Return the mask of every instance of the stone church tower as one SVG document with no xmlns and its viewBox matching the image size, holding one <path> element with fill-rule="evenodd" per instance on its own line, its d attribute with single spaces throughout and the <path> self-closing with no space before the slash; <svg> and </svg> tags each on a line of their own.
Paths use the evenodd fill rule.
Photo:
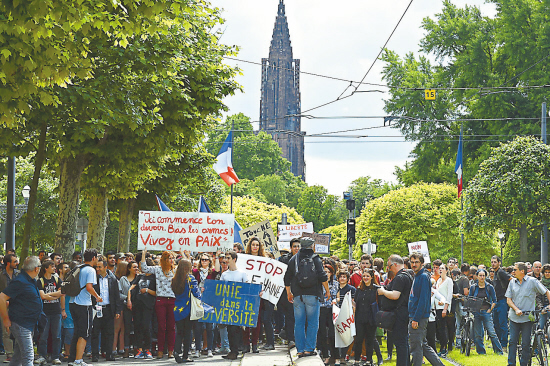
<svg viewBox="0 0 550 366">
<path fill-rule="evenodd" d="M 260 117 L 260 129 L 271 134 L 282 150 L 283 156 L 292 163 L 291 172 L 305 180 L 304 141 L 304 134 L 301 130 L 301 117 L 292 116 L 301 114 L 300 77 L 300 59 L 293 59 L 288 25 L 283 0 L 280 0 L 271 43 L 269 51 L 269 58 L 262 58 Z"/>
</svg>

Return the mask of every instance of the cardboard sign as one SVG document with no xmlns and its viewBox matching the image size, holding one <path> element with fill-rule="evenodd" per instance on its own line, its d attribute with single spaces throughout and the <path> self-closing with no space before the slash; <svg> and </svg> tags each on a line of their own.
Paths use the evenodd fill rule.
<svg viewBox="0 0 550 366">
<path fill-rule="evenodd" d="M 356 336 L 355 321 L 352 304 L 351 291 L 346 293 L 340 310 L 337 305 L 333 305 L 333 321 L 335 328 L 335 347 L 341 348 L 349 346 L 354 340 L 355 334 Z"/>
<path fill-rule="evenodd" d="M 195 252 L 211 252 L 232 250 L 234 241 L 234 215 L 218 213 L 157 211 L 139 211 L 138 250 L 144 249 L 160 251 L 169 250 L 189 250 Z"/>
<path fill-rule="evenodd" d="M 309 237 L 313 239 L 314 239 L 314 252 L 318 254 L 330 254 L 330 244 L 331 234 L 326 234 L 310 233 L 304 232 L 303 234 L 302 232 L 302 237 Z"/>
<path fill-rule="evenodd" d="M 261 284 L 263 292 L 262 298 L 269 301 L 273 304 L 276 305 L 285 287 L 284 282 L 284 275 L 287 269 L 287 265 L 274 259 L 244 254 L 238 254 L 236 265 L 239 270 L 246 272 L 252 283 Z"/>
<path fill-rule="evenodd" d="M 259 293 L 261 289 L 261 285 L 241 282 L 206 280 L 204 289 L 201 300 L 204 304 L 208 304 L 211 310 L 206 312 L 203 318 L 198 321 L 203 322 L 253 327 L 257 326 L 260 301 Z"/>
<path fill-rule="evenodd" d="M 281 257 L 280 256 L 279 250 L 276 244 L 276 238 L 271 227 L 269 220 L 266 220 L 262 222 L 242 230 L 239 232 L 242 242 L 242 243 L 245 248 L 249 240 L 253 237 L 257 237 L 264 245 L 266 251 L 273 254 L 275 258 Z"/>
<path fill-rule="evenodd" d="M 418 242 L 408 243 L 409 255 L 413 253 L 413 252 L 417 252 L 421 253 L 424 257 L 424 263 L 431 263 L 428 247 L 426 241 L 420 241 Z"/>
<path fill-rule="evenodd" d="M 288 242 L 292 239 L 295 238 L 301 237 L 304 232 L 310 233 L 314 233 L 313 223 L 308 223 L 303 224 L 283 225 L 278 225 L 279 241 Z"/>
</svg>

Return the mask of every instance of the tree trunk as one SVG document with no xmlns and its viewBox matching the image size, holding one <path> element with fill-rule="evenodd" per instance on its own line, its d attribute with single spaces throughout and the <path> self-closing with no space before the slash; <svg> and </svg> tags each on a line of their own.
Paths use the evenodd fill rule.
<svg viewBox="0 0 550 366">
<path fill-rule="evenodd" d="M 41 128 L 38 149 L 35 157 L 33 178 L 32 178 L 30 195 L 27 208 L 23 237 L 22 247 L 21 251 L 20 262 L 23 263 L 29 253 L 29 249 L 31 230 L 34 214 L 34 210 L 37 199 L 37 190 L 41 171 L 45 158 L 45 148 L 47 132 L 47 125 L 45 122 Z"/>
<path fill-rule="evenodd" d="M 130 238 L 132 219 L 135 206 L 137 199 L 132 197 L 131 199 L 126 199 L 122 208 L 119 215 L 119 226 L 118 249 L 117 247 L 118 252 L 129 252 Z"/>
<path fill-rule="evenodd" d="M 59 204 L 58 216 L 57 220 L 55 238 L 55 247 L 54 251 L 61 254 L 65 261 L 70 260 L 75 249 L 75 244 L 76 224 L 78 216 L 79 206 L 80 184 L 82 174 L 86 164 L 84 156 L 79 155 L 75 157 L 63 158 L 60 162 Z"/>
<path fill-rule="evenodd" d="M 522 224 L 519 229 L 520 251 L 520 260 L 524 262 L 528 261 L 528 233 L 527 226 L 526 224 Z"/>
<path fill-rule="evenodd" d="M 90 205 L 89 212 L 88 239 L 87 243 L 89 248 L 93 248 L 98 249 L 99 253 L 103 253 L 104 249 L 105 232 L 107 227 L 108 219 L 108 205 L 107 188 L 102 188 L 99 190 L 94 192 L 94 194 L 90 196 L 89 201 Z"/>
</svg>

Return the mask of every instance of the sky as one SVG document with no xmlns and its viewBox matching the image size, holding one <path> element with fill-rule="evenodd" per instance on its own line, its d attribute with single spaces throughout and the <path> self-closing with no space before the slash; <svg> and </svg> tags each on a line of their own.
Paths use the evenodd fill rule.
<svg viewBox="0 0 550 366">
<path fill-rule="evenodd" d="M 369 136 L 365 137 L 331 138 L 305 137 L 306 182 L 310 185 L 319 184 L 327 188 L 329 193 L 341 196 L 353 180 L 363 176 L 395 182 L 395 166 L 403 167 L 406 161 L 411 161 L 410 153 L 414 146 L 414 142 L 405 142 L 398 129 L 383 127 L 384 99 L 390 98 L 386 88 L 362 86 L 358 90 L 380 90 L 384 92 L 356 93 L 350 97 L 306 113 L 316 117 L 380 117 L 374 118 L 302 119 L 302 131 L 311 134 L 374 127 L 374 129 L 341 133 L 337 135 Z M 410 0 L 371 1 L 367 0 L 284 0 L 294 57 L 301 60 L 301 71 L 349 80 L 360 81 L 367 72 L 409 4 Z M 238 59 L 257 63 L 268 56 L 279 0 L 212 0 L 213 5 L 223 9 L 222 16 L 226 21 L 221 27 L 223 33 L 221 43 L 239 46 Z M 403 56 L 410 52 L 418 53 L 420 41 L 424 34 L 421 24 L 425 17 L 434 17 L 442 8 L 442 1 L 430 0 L 413 0 L 408 10 L 386 47 Z M 238 66 L 243 74 L 236 78 L 244 91 L 224 99 L 230 115 L 242 112 L 254 121 L 259 120 L 261 66 L 238 61 L 226 60 L 227 65 Z M 334 100 L 343 93 L 349 96 L 349 82 L 302 74 L 300 79 L 302 112 Z M 471 5 L 480 7 L 484 16 L 495 16 L 494 4 L 486 4 L 481 0 L 453 0 L 457 6 Z M 383 62 L 378 59 L 363 81 L 386 84 L 382 79 Z M 259 123 L 253 123 L 253 128 L 258 129 Z"/>
</svg>

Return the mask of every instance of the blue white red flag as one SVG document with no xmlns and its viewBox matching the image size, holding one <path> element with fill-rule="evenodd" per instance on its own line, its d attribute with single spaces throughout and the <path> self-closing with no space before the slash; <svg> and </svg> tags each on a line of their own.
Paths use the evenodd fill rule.
<svg viewBox="0 0 550 366">
<path fill-rule="evenodd" d="M 156 195 L 155 195 L 157 202 L 158 207 L 160 211 L 171 211 L 161 199 Z"/>
<path fill-rule="evenodd" d="M 212 212 L 206 202 L 203 196 L 200 196 L 198 208 L 198 212 Z M 242 229 L 242 228 L 239 223 L 235 220 L 234 223 L 234 242 L 242 243 L 239 233 Z"/>
<path fill-rule="evenodd" d="M 239 182 L 239 179 L 236 174 L 233 168 L 232 163 L 232 131 L 230 131 L 218 154 L 216 163 L 213 165 L 214 169 L 220 176 L 228 186 Z"/>
<path fill-rule="evenodd" d="M 460 198 L 462 192 L 463 186 L 463 140 L 462 131 L 461 131 L 456 161 L 455 168 L 455 172 L 457 175 L 458 197 Z"/>
</svg>

